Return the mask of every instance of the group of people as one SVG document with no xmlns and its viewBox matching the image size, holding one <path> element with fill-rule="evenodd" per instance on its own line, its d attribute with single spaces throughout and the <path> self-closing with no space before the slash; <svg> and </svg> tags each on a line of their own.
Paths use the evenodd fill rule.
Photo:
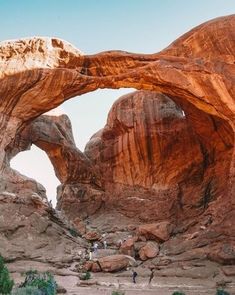
<svg viewBox="0 0 235 295">
<path fill-rule="evenodd" d="M 135 285 L 136 283 L 136 278 L 138 274 L 137 273 L 135 270 L 132 270 L 132 280 Z M 154 277 L 154 270 L 155 269 L 151 268 L 151 273 L 149 279 L 148 284 L 152 284 L 151 283 Z"/>
<path fill-rule="evenodd" d="M 89 252 L 89 260 L 92 260 L 93 258 L 93 254 L 96 254 L 98 250 L 99 246 L 100 245 L 96 242 L 94 242 L 94 243 L 90 249 Z M 136 283 L 136 279 L 137 275 L 138 275 L 136 271 L 132 269 L 131 271 L 132 273 L 132 280 L 135 285 Z M 102 243 L 103 245 L 103 249 L 107 249 L 107 241 L 105 240 L 104 239 Z M 118 242 L 120 248 L 121 246 L 123 242 L 124 241 L 120 240 Z"/>
<path fill-rule="evenodd" d="M 89 260 L 92 260 L 93 258 L 93 254 L 94 254 L 96 255 L 98 251 L 99 245 L 96 241 L 90 249 L 89 252 Z M 107 241 L 105 240 L 101 243 L 103 243 L 103 249 L 107 249 Z"/>
</svg>

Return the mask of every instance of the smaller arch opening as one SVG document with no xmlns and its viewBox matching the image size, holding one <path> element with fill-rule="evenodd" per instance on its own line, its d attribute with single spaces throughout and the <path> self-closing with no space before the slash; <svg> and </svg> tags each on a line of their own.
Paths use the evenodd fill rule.
<svg viewBox="0 0 235 295">
<path fill-rule="evenodd" d="M 53 166 L 50 161 L 46 153 L 34 145 L 33 144 L 29 151 L 23 151 L 18 154 L 11 160 L 10 165 L 11 167 L 27 177 L 32 178 L 44 186 L 46 190 L 46 194 L 48 199 L 52 204 L 55 208 L 57 201 L 56 197 L 57 193 L 57 187 L 60 183 L 55 174 Z"/>
</svg>

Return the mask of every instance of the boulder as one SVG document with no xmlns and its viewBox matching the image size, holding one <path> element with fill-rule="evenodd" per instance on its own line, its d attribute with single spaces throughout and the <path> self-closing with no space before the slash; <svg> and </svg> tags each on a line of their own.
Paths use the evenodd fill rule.
<svg viewBox="0 0 235 295">
<path fill-rule="evenodd" d="M 223 244 L 219 244 L 212 246 L 208 255 L 209 259 L 210 259 L 219 263 L 227 265 L 234 265 L 235 263 L 235 244 L 233 243 L 226 243 L 224 242 Z"/>
<path fill-rule="evenodd" d="M 149 224 L 140 225 L 137 230 L 137 235 L 139 236 L 143 236 L 148 240 L 154 240 L 159 242 L 163 242 L 168 240 L 169 239 L 174 227 L 170 222 L 166 221 L 162 222 Z"/>
<path fill-rule="evenodd" d="M 149 259 L 150 258 L 154 258 L 158 255 L 159 251 L 159 247 L 157 243 L 152 241 L 148 242 L 147 241 L 146 245 L 139 250 L 139 255 L 140 259 L 144 261 L 145 260 Z"/>
<path fill-rule="evenodd" d="M 91 241 L 95 241 L 100 239 L 101 238 L 101 234 L 99 232 L 95 231 L 90 231 L 88 232 L 84 235 L 84 237 L 85 239 Z"/>
<path fill-rule="evenodd" d="M 134 249 L 134 245 L 137 240 L 137 237 L 132 237 L 134 238 L 129 238 L 125 241 L 122 244 L 120 248 L 120 253 L 124 254 L 125 255 L 134 256 L 135 252 Z"/>
<path fill-rule="evenodd" d="M 235 277 L 235 265 L 225 265 L 227 266 L 223 266 L 222 269 L 223 273 L 227 276 L 231 276 Z"/>
<path fill-rule="evenodd" d="M 112 256 L 108 256 L 101 258 L 100 258 L 95 261 L 90 261 L 85 264 L 85 268 L 93 272 L 114 272 L 119 271 L 125 269 L 129 266 L 135 266 L 136 264 L 135 260 L 131 257 L 126 255 L 110 255 Z"/>
</svg>

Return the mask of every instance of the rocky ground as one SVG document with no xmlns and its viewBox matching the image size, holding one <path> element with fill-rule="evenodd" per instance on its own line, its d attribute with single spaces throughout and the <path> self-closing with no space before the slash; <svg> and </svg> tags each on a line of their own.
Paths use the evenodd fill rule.
<svg viewBox="0 0 235 295">
<path fill-rule="evenodd" d="M 67 290 L 67 294 L 76 295 L 90 294 L 105 295 L 111 295 L 112 291 L 116 290 L 125 291 L 126 295 L 138 294 L 149 295 L 153 294 L 170 295 L 175 291 L 184 291 L 188 295 L 197 295 L 201 294 L 210 295 L 214 295 L 216 290 L 216 281 L 208 279 L 196 279 L 188 278 L 184 279 L 176 277 L 157 277 L 152 280 L 151 284 L 148 283 L 148 278 L 142 276 L 138 277 L 136 285 L 132 283 L 130 276 L 124 276 L 121 274 L 113 275 L 93 275 L 89 281 L 83 282 L 81 283 L 76 275 L 71 274 L 66 276 L 56 274 L 55 277 L 58 284 Z M 235 284 L 233 283 L 227 284 L 226 290 L 232 295 L 235 294 Z M 16 281 L 20 282 L 23 278 L 14 273 L 14 277 Z M 60 287 L 61 293 L 58 294 L 63 294 L 64 290 Z"/>
<path fill-rule="evenodd" d="M 235 294 L 235 265 L 221 265 L 216 262 L 209 261 L 205 250 L 207 246 L 202 244 L 200 248 L 187 250 L 187 242 L 179 241 L 176 237 L 164 242 L 171 230 L 168 224 L 161 224 L 161 226 L 138 225 L 137 221 L 118 214 L 111 213 L 95 216 L 79 224 L 82 232 L 77 236 L 71 231 L 72 227 L 66 220 L 62 222 L 61 213 L 47 207 L 40 208 L 40 212 L 32 213 L 20 223 L 10 211 L 10 204 L 8 204 L 8 211 L 12 217 L 8 219 L 12 226 L 12 230 L 1 235 L 1 246 L 5 235 L 5 248 L 0 250 L 7 259 L 9 270 L 17 283 L 23 281 L 22 273 L 33 268 L 42 271 L 49 271 L 54 274 L 61 291 L 70 294 L 108 294 L 117 289 L 125 290 L 127 294 L 163 294 L 172 294 L 174 290 L 182 290 L 188 294 L 215 294 L 216 286 L 224 286 L 231 294 Z M 89 260 L 85 253 L 96 241 L 99 246 L 97 253 Z M 90 279 L 85 281 L 80 279 L 86 269 L 92 270 Z M 132 268 L 138 273 L 137 284 L 133 284 L 131 273 Z M 36 236 L 31 233 L 27 238 L 27 227 L 34 224 Z M 190 245 L 198 237 L 189 236 L 187 241 Z M 55 235 L 54 244 L 47 240 L 47 236 Z M 103 240 L 107 240 L 107 250 L 103 246 Z M 35 218 L 41 222 L 34 223 Z M 13 238 L 15 243 L 10 243 Z M 122 241 L 121 248 L 118 244 Z M 25 240 L 21 238 L 25 234 Z M 25 207 L 21 205 L 21 210 Z"/>
</svg>

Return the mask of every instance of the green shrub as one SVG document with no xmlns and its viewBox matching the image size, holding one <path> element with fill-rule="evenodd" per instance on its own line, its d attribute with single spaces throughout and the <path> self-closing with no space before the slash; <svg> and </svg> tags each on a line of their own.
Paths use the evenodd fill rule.
<svg viewBox="0 0 235 295">
<path fill-rule="evenodd" d="M 26 271 L 26 276 L 25 280 L 21 285 L 20 287 L 36 287 L 40 292 L 41 290 L 41 294 L 46 295 L 55 295 L 56 293 L 57 285 L 54 279 L 53 275 L 48 272 L 43 273 L 39 273 L 36 271 L 28 271 L 27 273 Z"/>
<path fill-rule="evenodd" d="M 125 292 L 116 290 L 117 291 L 113 291 L 112 294 L 113 295 L 125 295 Z"/>
<path fill-rule="evenodd" d="M 72 228 L 69 229 L 70 234 L 74 237 L 78 237 L 79 235 L 79 234 L 76 229 Z"/>
<path fill-rule="evenodd" d="M 89 271 L 88 270 L 85 274 L 80 277 L 81 280 L 89 280 L 91 277 L 91 275 Z"/>
<path fill-rule="evenodd" d="M 36 287 L 26 286 L 28 287 L 19 288 L 15 289 L 11 294 L 12 295 L 43 295 L 42 291 L 41 291 Z"/>
<path fill-rule="evenodd" d="M 184 295 L 186 294 L 180 291 L 176 291 L 171 295 Z"/>
<path fill-rule="evenodd" d="M 217 289 L 216 294 L 217 295 L 230 295 L 230 294 L 222 289 Z"/>
<path fill-rule="evenodd" d="M 14 283 L 14 281 L 10 279 L 9 271 L 8 270 L 4 263 L 4 261 L 1 255 L 0 256 L 0 294 L 9 294 L 11 291 L 13 287 Z"/>
</svg>

